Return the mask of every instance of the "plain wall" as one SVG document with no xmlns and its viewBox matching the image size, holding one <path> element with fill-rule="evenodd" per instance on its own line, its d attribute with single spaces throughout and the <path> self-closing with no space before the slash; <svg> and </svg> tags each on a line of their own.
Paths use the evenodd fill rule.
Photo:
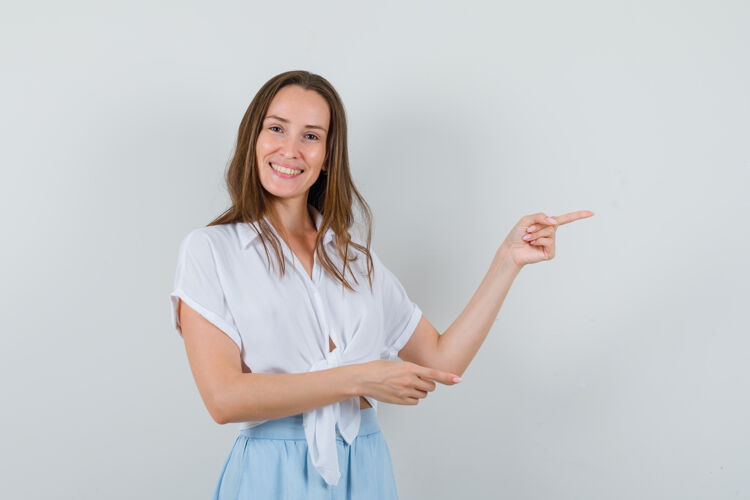
<svg viewBox="0 0 750 500">
<path fill-rule="evenodd" d="M 416 407 L 382 404 L 377 414 L 391 451 L 402 499 L 579 499 L 750 498 L 750 374 L 748 368 L 748 187 L 750 183 L 750 6 L 745 1 L 533 2 L 35 2 L 4 4 L 0 15 L 2 171 L 0 189 L 2 286 L 0 495 L 4 498 L 115 499 L 209 498 L 236 434 L 237 424 L 216 425 L 202 403 L 168 310 L 179 242 L 191 230 L 206 224 L 229 206 L 223 179 L 242 115 L 262 83 L 284 70 L 305 69 L 326 76 L 340 92 L 348 113 L 353 178 L 375 213 L 373 247 L 441 333 L 466 306 L 508 231 L 524 214 L 593 210 L 595 216 L 558 228 L 556 258 L 525 267 L 516 279 L 483 346 L 456 387 L 440 386 Z"/>
</svg>

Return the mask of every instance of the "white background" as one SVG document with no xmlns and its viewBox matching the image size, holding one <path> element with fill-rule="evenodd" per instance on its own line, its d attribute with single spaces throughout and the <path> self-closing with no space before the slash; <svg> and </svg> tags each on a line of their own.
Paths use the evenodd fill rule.
<svg viewBox="0 0 750 500">
<path fill-rule="evenodd" d="M 341 94 L 348 113 L 352 174 L 375 215 L 373 246 L 441 333 L 462 311 L 487 270 L 495 250 L 521 215 L 542 211 L 551 216 L 585 208 L 595 216 L 558 228 L 556 258 L 526 267 L 517 278 L 485 343 L 457 387 L 440 386 L 416 407 L 382 404 L 378 417 L 390 448 L 401 499 L 579 499 L 750 498 L 750 383 L 747 309 L 749 265 L 750 6 L 746 1 L 573 1 L 517 2 L 35 2 L 4 4 L 0 18 L 0 51 L 2 282 L 0 497 L 64 499 L 209 498 L 234 438 L 236 425 L 217 426 L 203 406 L 168 310 L 178 244 L 188 231 L 206 224 L 229 206 L 223 179 L 242 115 L 259 87 L 276 73 L 302 68 L 327 77 Z"/>
</svg>

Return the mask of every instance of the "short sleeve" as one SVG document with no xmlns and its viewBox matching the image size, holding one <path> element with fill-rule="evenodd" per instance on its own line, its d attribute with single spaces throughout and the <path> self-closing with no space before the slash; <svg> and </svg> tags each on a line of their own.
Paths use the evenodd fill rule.
<svg viewBox="0 0 750 500">
<path fill-rule="evenodd" d="M 381 279 L 380 290 L 384 316 L 383 321 L 385 332 L 385 340 L 382 355 L 384 359 L 396 359 L 399 352 L 409 340 L 422 316 L 422 311 L 409 297 L 399 280 L 382 262 L 371 249 L 374 265 L 381 268 L 377 276 Z"/>
<path fill-rule="evenodd" d="M 174 280 L 174 288 L 170 295 L 170 305 L 172 325 L 181 336 L 182 334 L 177 308 L 180 299 L 189 306 L 229 336 L 238 346 L 242 351 L 242 343 L 240 335 L 230 311 L 228 305 L 217 269 L 214 248 L 209 236 L 197 229 L 189 233 L 180 244 L 176 272 Z"/>
</svg>

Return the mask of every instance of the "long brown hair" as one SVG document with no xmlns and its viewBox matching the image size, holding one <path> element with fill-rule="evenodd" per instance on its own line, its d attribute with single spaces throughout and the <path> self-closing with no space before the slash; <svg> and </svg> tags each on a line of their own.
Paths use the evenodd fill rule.
<svg viewBox="0 0 750 500">
<path fill-rule="evenodd" d="M 270 242 L 275 252 L 282 277 L 286 271 L 280 242 L 264 218 L 269 208 L 269 194 L 263 187 L 260 180 L 256 155 L 256 144 L 268 107 L 278 91 L 287 85 L 297 85 L 306 90 L 314 90 L 327 101 L 330 112 L 330 122 L 324 162 L 327 168 L 310 188 L 307 202 L 312 205 L 323 215 L 316 239 L 316 254 L 325 271 L 338 280 L 347 288 L 355 290 L 346 280 L 345 274 L 347 268 L 357 284 L 356 278 L 349 267 L 349 261 L 357 261 L 357 256 L 350 256 L 349 246 L 364 253 L 367 259 L 367 275 L 371 290 L 373 264 L 370 249 L 372 226 L 372 215 L 369 206 L 354 185 L 350 171 L 347 142 L 347 127 L 344 106 L 337 92 L 324 77 L 300 69 L 279 74 L 267 81 L 258 91 L 246 111 L 240 124 L 235 151 L 226 175 L 226 181 L 232 205 L 221 215 L 212 221 L 207 226 L 240 222 L 258 224 L 260 232 L 251 224 L 250 227 L 261 237 L 270 267 L 271 259 L 266 241 Z M 365 247 L 353 241 L 348 230 L 355 224 L 352 203 L 355 197 L 361 207 L 367 234 Z M 336 247 L 343 263 L 342 269 L 338 270 L 327 254 L 322 243 L 322 238 L 329 227 L 335 232 Z"/>
</svg>

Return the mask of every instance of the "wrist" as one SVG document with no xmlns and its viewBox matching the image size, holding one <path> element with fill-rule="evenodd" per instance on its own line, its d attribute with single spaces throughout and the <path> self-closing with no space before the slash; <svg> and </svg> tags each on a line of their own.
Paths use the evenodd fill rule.
<svg viewBox="0 0 750 500">
<path fill-rule="evenodd" d="M 508 272 L 512 274 L 518 274 L 524 265 L 516 263 L 513 259 L 509 248 L 504 244 L 498 248 L 491 264 L 491 270 L 498 272 Z"/>
<path fill-rule="evenodd" d="M 345 382 L 345 391 L 348 397 L 361 396 L 362 378 L 362 363 L 353 364 L 344 366 L 347 372 L 343 378 Z"/>
</svg>

